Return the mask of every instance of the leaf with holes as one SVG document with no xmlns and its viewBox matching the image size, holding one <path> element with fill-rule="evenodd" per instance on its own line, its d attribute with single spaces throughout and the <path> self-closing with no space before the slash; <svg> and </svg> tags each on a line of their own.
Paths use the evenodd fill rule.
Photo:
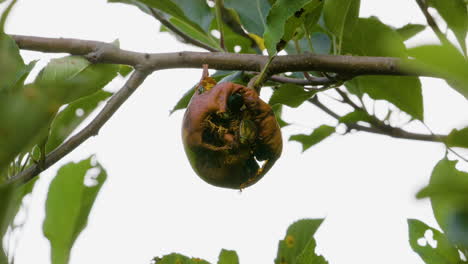
<svg viewBox="0 0 468 264">
<path fill-rule="evenodd" d="M 285 32 L 285 25 L 287 20 L 299 12 L 303 6 L 314 0 L 298 0 L 294 1 L 286 0 L 277 0 L 272 7 L 269 12 L 267 18 L 266 28 L 263 37 L 264 37 L 265 45 L 267 49 L 270 56 L 274 55 L 279 51 L 283 49 L 287 43 L 286 41 L 282 40 Z"/>
<path fill-rule="evenodd" d="M 400 28 L 396 29 L 397 33 L 401 36 L 401 38 L 405 41 L 413 37 L 424 30 L 425 30 L 426 26 L 425 25 L 417 24 L 406 24 L 406 25 Z"/>
<path fill-rule="evenodd" d="M 305 151 L 314 145 L 319 143 L 331 135 L 335 132 L 335 127 L 330 126 L 326 125 L 322 125 L 314 130 L 310 135 L 301 134 L 295 135 L 290 136 L 289 141 L 296 141 L 302 144 L 303 150 L 302 148 L 303 153 Z"/>
<path fill-rule="evenodd" d="M 79 99 L 71 103 L 56 116 L 53 121 L 50 130 L 50 134 L 46 146 L 46 154 L 53 150 L 57 147 L 75 130 L 77 126 L 81 124 L 83 120 L 87 118 L 98 106 L 102 102 L 112 95 L 112 93 L 101 90 L 93 94 Z"/>
<path fill-rule="evenodd" d="M 304 219 L 298 221 L 294 223 L 289 226 L 284 239 L 280 241 L 278 247 L 277 256 L 275 260 L 275 264 L 288 263 L 298 263 L 295 261 L 300 260 L 300 264 L 307 263 L 302 261 L 310 258 L 310 256 L 314 255 L 318 258 L 321 258 L 314 253 L 310 251 L 314 250 L 315 241 L 313 236 L 320 226 L 324 219 Z M 312 244 L 311 241 L 314 241 Z"/>
<path fill-rule="evenodd" d="M 236 251 L 222 249 L 219 255 L 218 262 L 217 264 L 239 264 L 239 259 L 237 254 Z"/>
<path fill-rule="evenodd" d="M 450 243 L 444 234 L 420 221 L 415 219 L 408 219 L 409 239 L 410 244 L 414 252 L 415 252 L 423 259 L 426 264 L 447 264 L 462 263 L 457 249 L 452 245 Z M 433 238 L 437 243 L 437 247 L 433 248 L 427 241 L 429 233 L 426 232 L 432 232 Z"/>
<path fill-rule="evenodd" d="M 295 108 L 299 106 L 304 102 L 312 97 L 317 91 L 311 90 L 306 90 L 301 86 L 293 84 L 283 84 L 273 91 L 274 92 L 269 101 L 269 105 L 282 104 Z"/>
<path fill-rule="evenodd" d="M 92 156 L 77 163 L 72 162 L 64 165 L 58 170 L 57 174 L 50 184 L 46 202 L 46 216 L 43 225 L 43 232 L 45 236 L 49 241 L 51 245 L 51 258 L 52 264 L 66 264 L 69 260 L 71 250 L 76 239 L 86 226 L 91 209 L 98 194 L 107 177 L 107 173 L 99 163 L 94 164 Z"/>
</svg>

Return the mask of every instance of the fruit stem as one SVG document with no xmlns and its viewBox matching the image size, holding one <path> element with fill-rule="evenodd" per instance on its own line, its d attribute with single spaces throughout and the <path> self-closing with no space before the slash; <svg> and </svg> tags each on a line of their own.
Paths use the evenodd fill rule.
<svg viewBox="0 0 468 264">
<path fill-rule="evenodd" d="M 248 87 L 254 89 L 259 95 L 260 93 L 261 87 L 268 77 L 269 76 L 268 69 L 271 64 L 271 63 L 276 56 L 276 54 L 274 55 L 269 57 L 269 58 L 267 62 L 264 66 L 260 74 L 252 78 L 248 85 Z"/>
</svg>

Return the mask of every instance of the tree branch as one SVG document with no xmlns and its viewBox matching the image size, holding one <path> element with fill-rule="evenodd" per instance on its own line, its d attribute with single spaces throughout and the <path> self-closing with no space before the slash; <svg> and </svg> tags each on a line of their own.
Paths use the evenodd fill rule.
<svg viewBox="0 0 468 264">
<path fill-rule="evenodd" d="M 27 182 L 68 154 L 92 136 L 97 135 L 102 126 L 106 123 L 119 108 L 129 97 L 143 82 L 150 72 L 137 69 L 129 78 L 122 88 L 118 92 L 113 95 L 98 115 L 84 128 L 61 145 L 45 157 L 43 165 L 35 164 L 10 178 L 5 184 L 19 184 Z"/>
<path fill-rule="evenodd" d="M 414 133 L 406 131 L 400 128 L 394 127 L 388 125 L 382 124 L 377 127 L 368 127 L 360 125 L 356 123 L 346 123 L 346 126 L 351 129 L 354 129 L 358 131 L 364 131 L 370 133 L 379 134 L 402 139 L 406 139 L 424 141 L 437 142 L 444 143 L 447 137 L 446 135 L 430 135 Z M 314 98 L 307 100 L 311 103 L 334 118 L 338 120 L 342 117 L 324 105 L 318 100 L 317 96 L 312 97 Z"/>
<path fill-rule="evenodd" d="M 99 49 L 103 51 L 100 55 L 103 63 L 125 64 L 134 66 L 141 65 L 152 71 L 175 68 L 202 68 L 202 64 L 209 64 L 211 69 L 228 70 L 260 71 L 267 61 L 269 56 L 250 54 L 242 54 L 215 52 L 210 53 L 200 52 L 155 53 L 151 54 L 123 50 L 111 44 L 102 42 L 73 39 L 63 39 L 11 35 L 21 49 L 58 53 L 68 53 L 76 55 L 85 55 Z M 291 55 L 277 56 L 268 69 L 271 74 L 286 72 L 320 71 L 325 72 L 333 72 L 355 76 L 360 75 L 405 75 L 438 77 L 435 73 L 418 70 L 416 66 L 408 60 L 406 61 L 399 58 L 387 57 L 377 57 L 330 55 L 304 54 L 302 55 Z"/>
</svg>

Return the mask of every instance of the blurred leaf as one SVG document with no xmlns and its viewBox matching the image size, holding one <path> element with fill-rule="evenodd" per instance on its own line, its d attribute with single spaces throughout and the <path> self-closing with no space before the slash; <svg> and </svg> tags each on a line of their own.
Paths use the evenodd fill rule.
<svg viewBox="0 0 468 264">
<path fill-rule="evenodd" d="M 120 66 L 109 64 L 92 64 L 82 56 L 67 56 L 65 57 L 51 60 L 45 68 L 40 72 L 35 81 L 35 84 L 38 85 L 42 93 L 47 94 L 51 100 L 55 100 L 57 104 L 66 104 L 82 97 L 90 95 L 101 89 L 115 77 L 116 77 Z"/>
<path fill-rule="evenodd" d="M 64 264 L 68 263 L 71 250 L 75 241 L 87 224 L 89 214 L 99 191 L 106 179 L 107 175 L 103 167 L 98 163 L 94 164 L 91 157 L 78 163 L 68 163 L 61 167 L 52 181 L 50 185 L 46 203 L 46 216 L 43 225 L 43 231 L 45 235 L 51 243 L 51 256 L 52 264 Z"/>
<path fill-rule="evenodd" d="M 301 13 L 301 8 L 305 5 L 312 1 L 319 1 L 317 0 L 297 0 L 293 1 L 287 0 L 277 0 L 268 13 L 266 27 L 263 37 L 264 37 L 265 45 L 267 49 L 270 56 L 276 55 L 277 51 L 282 50 L 287 43 L 286 41 L 282 40 L 282 38 L 285 32 L 285 25 L 288 18 Z"/>
<path fill-rule="evenodd" d="M 425 30 L 426 26 L 421 24 L 406 24 L 406 25 L 400 28 L 396 29 L 396 31 L 401 37 L 404 41 L 405 41 L 413 37 L 422 31 Z"/>
<path fill-rule="evenodd" d="M 180 254 L 176 253 L 172 253 L 161 257 L 163 258 L 155 258 L 155 260 L 157 259 L 156 264 L 209 264 L 209 262 L 205 261 L 205 260 L 197 258 L 190 258 Z"/>
<path fill-rule="evenodd" d="M 314 145 L 322 141 L 331 135 L 335 132 L 335 127 L 330 126 L 326 125 L 322 125 L 314 130 L 310 135 L 301 134 L 295 135 L 290 136 L 289 141 L 296 141 L 302 144 L 303 150 L 302 148 L 303 153 L 305 151 Z"/>
<path fill-rule="evenodd" d="M 222 249 L 219 256 L 217 264 L 239 264 L 239 259 L 237 254 L 236 251 L 226 250 L 227 249 Z"/>
<path fill-rule="evenodd" d="M 450 45 L 438 46 L 440 45 L 427 45 L 414 48 L 409 50 L 410 57 L 416 58 L 411 62 L 417 65 L 416 70 L 425 70 L 439 75 L 446 79 L 446 80 L 452 87 L 466 98 L 468 99 L 468 62 L 456 48 Z"/>
<path fill-rule="evenodd" d="M 414 219 L 408 219 L 409 239 L 410 244 L 414 252 L 416 252 L 423 260 L 427 264 L 451 264 L 462 263 L 457 249 L 451 245 L 447 239 L 444 234 L 437 230 L 428 226 L 422 222 L 418 220 Z M 437 245 L 434 249 L 428 242 L 427 236 L 431 233 L 427 233 L 432 231 L 432 237 L 428 239 L 433 239 L 437 241 Z M 423 242 L 423 245 L 418 244 Z"/>
<path fill-rule="evenodd" d="M 7 18 L 13 7 L 16 3 L 16 0 L 12 0 L 9 5 L 3 10 L 3 12 L 0 17 L 0 34 L 3 34 L 4 32 L 4 26 Z"/>
<path fill-rule="evenodd" d="M 366 93 L 372 98 L 377 100 L 382 99 L 388 101 L 415 118 L 423 121 L 424 114 L 421 84 L 419 78 L 410 76 L 360 76 L 345 83 L 349 91 L 359 96 Z M 346 32 L 343 44 L 343 52 L 349 54 L 364 56 L 381 56 L 385 57 L 389 56 L 407 58 L 406 49 L 400 36 L 396 31 L 374 18 L 363 19 L 359 18 L 352 32 Z M 369 36 L 372 36 L 372 41 L 369 41 Z"/>
<path fill-rule="evenodd" d="M 428 0 L 429 5 L 435 8 L 442 17 L 447 23 L 448 27 L 453 31 L 459 42 L 464 52 L 466 53 L 466 38 L 468 30 L 468 16 L 467 7 L 463 0 Z"/>
<path fill-rule="evenodd" d="M 448 222 L 451 216 L 462 209 L 465 209 L 468 204 L 468 173 L 457 170 L 456 165 L 457 161 L 451 161 L 445 158 L 435 166 L 431 176 L 429 185 L 424 188 L 417 194 L 417 198 L 423 198 L 428 197 L 430 198 L 435 218 L 444 232 L 447 233 L 449 229 Z"/>
<path fill-rule="evenodd" d="M 222 79 L 218 80 L 218 83 L 230 82 L 243 85 L 247 85 L 247 84 L 249 80 L 247 75 L 245 75 L 243 71 L 235 71 L 233 72 L 232 72 L 228 75 L 224 76 Z"/>
<path fill-rule="evenodd" d="M 248 35 L 245 34 L 241 35 L 233 31 L 230 26 L 224 24 L 223 28 L 224 38 L 225 49 L 229 52 L 236 53 L 256 53 L 256 50 L 252 48 L 253 40 L 248 38 Z M 213 19 L 212 28 L 214 29 L 218 29 L 217 21 Z M 243 32 L 242 28 L 239 29 Z M 235 50 L 239 48 L 241 50 Z"/>
<path fill-rule="evenodd" d="M 422 92 L 422 87 L 419 78 L 410 76 L 359 76 L 346 83 L 346 86 L 350 92 L 360 96 L 364 93 L 366 93 L 372 98 L 376 100 L 380 99 L 389 101 L 390 102 L 416 119 L 423 120 L 424 116 Z"/>
<path fill-rule="evenodd" d="M 305 101 L 312 97 L 316 93 L 317 92 L 313 90 L 309 91 L 305 90 L 302 86 L 291 84 L 283 84 L 276 89 L 275 89 L 269 101 L 269 105 L 282 104 L 295 108 L 301 105 Z"/>
<path fill-rule="evenodd" d="M 112 93 L 100 90 L 95 93 L 91 95 L 81 98 L 75 101 L 70 104 L 58 114 L 54 119 L 50 129 L 50 134 L 46 146 L 46 154 L 53 150 L 61 144 L 76 128 L 85 119 L 98 107 L 99 103 L 105 100 L 112 95 Z"/>
<path fill-rule="evenodd" d="M 314 252 L 309 252 L 314 248 L 315 242 L 313 236 L 323 221 L 323 219 L 304 219 L 296 222 L 290 225 L 287 231 L 284 239 L 279 242 L 277 256 L 275 260 L 275 264 L 288 263 L 308 263 L 303 261 L 310 259 L 312 255 L 316 256 Z M 297 259 L 302 262 L 296 262 Z M 309 243 L 314 240 L 313 244 Z"/>
<path fill-rule="evenodd" d="M 448 222 L 447 220 L 448 225 L 447 236 L 451 243 L 455 244 L 458 248 L 468 250 L 468 206 L 463 207 L 465 208 L 460 208 L 449 215 Z"/>
<path fill-rule="evenodd" d="M 317 7 L 312 10 L 305 15 L 304 26 L 308 34 L 312 33 L 315 30 L 313 30 L 318 22 L 322 14 L 324 3 L 323 1 L 319 1 Z"/>
<path fill-rule="evenodd" d="M 0 93 L 12 91 L 13 87 L 24 74 L 25 68 L 27 68 L 23 61 L 22 57 L 20 56 L 19 49 L 14 40 L 7 35 L 0 32 Z"/>
<path fill-rule="evenodd" d="M 21 185 L 13 186 L 12 185 L 0 187 L 0 241 L 3 241 L 6 232 L 9 226 L 11 227 L 15 218 L 19 211 L 23 203 L 24 197 L 31 193 L 38 178 L 37 176 L 28 182 Z M 1 262 L 6 260 L 6 254 L 4 251 L 3 245 L 4 244 L 0 243 L 0 263 L 8 263 L 6 262 Z"/>
<path fill-rule="evenodd" d="M 23 89 L 0 96 L 0 171 L 7 165 L 20 153 L 33 146 L 40 138 L 47 129 L 53 116 L 58 109 L 58 105 L 51 103 L 47 95 L 43 93 L 34 85 L 26 85 Z"/>
<path fill-rule="evenodd" d="M 371 123 L 372 121 L 372 119 L 368 113 L 362 110 L 356 110 L 354 111 L 349 113 L 343 116 L 339 119 L 339 122 L 344 123 L 356 123 L 360 121 L 365 121 L 363 122 Z"/>
<path fill-rule="evenodd" d="M 266 21 L 266 17 L 271 7 L 267 0 L 224 0 L 224 5 L 226 8 L 230 8 L 236 11 L 239 16 L 242 25 L 248 32 L 253 33 L 259 36 L 262 36 L 264 32 Z"/>
<path fill-rule="evenodd" d="M 281 104 L 274 104 L 272 107 L 272 109 L 275 115 L 276 120 L 278 123 L 280 127 L 281 128 L 290 125 L 289 123 L 285 122 L 282 118 L 282 111 L 283 105 Z"/>
<path fill-rule="evenodd" d="M 326 0 L 324 4 L 323 13 L 325 24 L 330 31 L 335 35 L 337 39 L 341 42 L 343 38 L 345 32 L 352 32 L 355 25 L 357 21 L 359 14 L 360 4 L 360 0 Z M 365 36 L 369 42 L 369 36 L 373 36 L 371 35 Z"/>
<path fill-rule="evenodd" d="M 452 132 L 448 135 L 446 143 L 449 147 L 459 147 L 468 148 L 468 127 L 467 127 L 460 130 L 455 129 L 451 131 Z"/>
</svg>

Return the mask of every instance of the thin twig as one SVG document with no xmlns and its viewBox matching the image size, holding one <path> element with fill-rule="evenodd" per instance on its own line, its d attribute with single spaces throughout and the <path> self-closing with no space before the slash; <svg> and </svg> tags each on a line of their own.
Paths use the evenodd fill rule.
<svg viewBox="0 0 468 264">
<path fill-rule="evenodd" d="M 348 128 L 371 133 L 389 136 L 391 137 L 405 139 L 435 142 L 439 142 L 443 143 L 447 136 L 443 135 L 433 135 L 419 134 L 406 131 L 400 128 L 392 127 L 387 125 L 383 125 L 383 127 L 368 127 L 360 125 L 356 123 L 346 123 Z M 317 96 L 314 97 L 308 100 L 308 101 L 316 106 L 320 109 L 334 118 L 338 120 L 342 117 L 324 105 L 318 100 Z"/>
<path fill-rule="evenodd" d="M 416 0 L 416 1 L 418 5 L 425 17 L 428 24 L 437 36 L 442 43 L 449 43 L 448 39 L 447 38 L 443 32 L 441 31 L 431 14 L 429 13 L 428 8 L 427 2 L 424 0 Z"/>
<path fill-rule="evenodd" d="M 311 76 L 311 79 L 300 79 L 277 75 L 273 75 L 269 77 L 269 80 L 276 82 L 283 83 L 287 83 L 301 85 L 327 85 L 335 83 L 336 82 L 325 77 L 319 77 Z M 253 75 L 257 75 L 260 73 L 258 72 L 247 71 L 246 74 Z"/>
<path fill-rule="evenodd" d="M 206 44 L 191 37 L 185 33 L 180 30 L 169 21 L 157 10 L 153 8 L 149 7 L 148 7 L 153 17 L 158 20 L 161 24 L 165 26 L 175 34 L 182 38 L 185 42 L 212 52 L 217 52 L 221 50 L 219 50 Z"/>
<path fill-rule="evenodd" d="M 30 167 L 11 177 L 5 184 L 19 184 L 27 182 L 35 177 L 41 172 L 54 164 L 72 151 L 92 136 L 97 135 L 100 129 L 113 115 L 129 97 L 143 82 L 150 72 L 143 70 L 136 70 L 129 78 L 123 87 L 118 92 L 113 95 L 98 115 L 84 128 L 61 145 L 45 157 L 43 167 L 35 164 Z"/>
</svg>

